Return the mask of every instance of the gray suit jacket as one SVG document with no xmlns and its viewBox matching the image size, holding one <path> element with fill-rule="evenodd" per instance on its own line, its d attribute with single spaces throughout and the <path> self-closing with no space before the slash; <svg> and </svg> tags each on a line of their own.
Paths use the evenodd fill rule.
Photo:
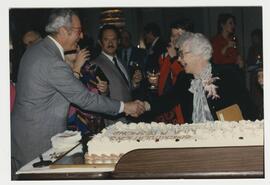
<svg viewBox="0 0 270 185">
<path fill-rule="evenodd" d="M 18 77 L 18 81 L 16 85 L 16 97 L 14 109 L 12 115 L 11 126 L 12 162 L 17 165 L 17 169 L 47 150 L 51 147 L 51 137 L 60 132 L 66 131 L 66 122 L 68 109 L 70 102 L 73 103 L 86 110 L 110 114 L 114 115 L 118 114 L 120 107 L 120 102 L 115 100 L 89 92 L 78 79 L 75 78 L 69 66 L 63 60 L 59 50 L 50 38 L 46 38 L 29 48 L 24 54 L 21 60 Z"/>
<path fill-rule="evenodd" d="M 127 84 L 122 77 L 118 70 L 115 66 L 104 54 L 100 54 L 97 58 L 92 61 L 91 63 L 95 64 L 100 67 L 100 68 L 106 76 L 109 81 L 109 85 L 110 97 L 113 99 L 121 101 L 129 101 L 133 98 L 131 96 L 131 92 L 130 83 L 128 86 Z M 128 81 L 130 81 L 129 78 Z"/>
<path fill-rule="evenodd" d="M 100 67 L 100 68 L 103 72 L 109 81 L 109 90 L 110 94 L 109 97 L 116 100 L 123 101 L 130 101 L 132 100 L 130 84 L 130 80 L 128 78 L 129 83 L 128 85 L 122 77 L 115 65 L 110 61 L 110 59 L 103 54 L 101 53 L 98 57 L 91 62 L 91 63 L 95 64 Z M 119 120 L 120 121 L 127 122 L 127 120 L 123 114 L 119 114 L 121 115 L 113 116 L 105 116 L 105 125 L 107 126 Z"/>
</svg>

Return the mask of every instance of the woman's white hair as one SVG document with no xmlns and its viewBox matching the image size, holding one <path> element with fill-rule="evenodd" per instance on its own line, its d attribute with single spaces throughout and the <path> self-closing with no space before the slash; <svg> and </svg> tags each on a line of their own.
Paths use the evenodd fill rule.
<svg viewBox="0 0 270 185">
<path fill-rule="evenodd" d="M 71 29 L 72 17 L 73 16 L 77 14 L 73 11 L 69 9 L 61 9 L 53 12 L 52 13 L 49 17 L 49 21 L 46 27 L 45 26 L 45 31 L 49 33 L 57 33 L 60 27 L 64 26 L 68 28 L 69 29 Z"/>
<path fill-rule="evenodd" d="M 181 37 L 177 39 L 176 43 L 176 47 L 181 49 L 185 44 L 188 48 L 188 51 L 195 55 L 199 55 L 205 59 L 205 60 L 209 60 L 212 56 L 212 47 L 210 42 L 209 41 L 203 34 L 199 33 L 184 32 L 181 36 Z"/>
</svg>

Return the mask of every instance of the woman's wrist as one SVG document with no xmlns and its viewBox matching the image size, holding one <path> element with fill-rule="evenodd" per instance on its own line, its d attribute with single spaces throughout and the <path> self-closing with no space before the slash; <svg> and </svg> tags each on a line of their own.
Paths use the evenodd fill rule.
<svg viewBox="0 0 270 185">
<path fill-rule="evenodd" d="M 81 76 L 83 75 L 79 72 L 74 70 L 73 73 L 73 75 L 77 78 L 83 77 Z"/>
</svg>

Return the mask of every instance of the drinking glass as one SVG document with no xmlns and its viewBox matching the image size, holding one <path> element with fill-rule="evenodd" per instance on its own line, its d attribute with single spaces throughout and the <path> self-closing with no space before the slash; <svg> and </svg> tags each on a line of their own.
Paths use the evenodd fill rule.
<svg viewBox="0 0 270 185">
<path fill-rule="evenodd" d="M 152 90 L 156 90 L 158 87 L 158 81 L 160 73 L 159 72 L 157 69 L 152 69 L 151 71 L 147 71 L 147 76 L 149 84 L 149 89 Z"/>
</svg>

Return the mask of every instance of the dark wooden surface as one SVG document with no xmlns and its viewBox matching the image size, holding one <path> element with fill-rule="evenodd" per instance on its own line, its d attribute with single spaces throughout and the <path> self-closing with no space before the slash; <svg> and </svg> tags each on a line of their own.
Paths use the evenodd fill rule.
<svg viewBox="0 0 270 185">
<path fill-rule="evenodd" d="M 88 180 L 92 179 L 95 180 L 112 179 L 111 174 L 110 172 L 95 173 L 91 172 L 92 173 L 83 172 L 79 172 L 81 173 L 49 173 L 31 174 L 22 174 L 18 175 L 18 180 Z"/>
<path fill-rule="evenodd" d="M 263 147 L 257 146 L 253 146 L 251 147 L 233 147 L 199 148 L 166 149 L 155 149 L 135 150 L 123 156 L 116 166 L 112 176 L 115 178 L 243 178 L 264 177 L 264 152 Z"/>
<path fill-rule="evenodd" d="M 41 179 L 45 180 L 82 179 L 164 179 L 175 178 L 173 179 L 186 178 L 264 178 L 264 148 L 261 146 L 253 146 L 249 147 L 226 147 L 204 148 L 192 148 L 158 149 L 144 149 L 134 150 L 124 155 L 116 165 L 114 172 L 88 173 L 75 173 L 41 174 L 24 174 L 19 176 L 20 179 L 27 180 L 36 180 Z"/>
</svg>

